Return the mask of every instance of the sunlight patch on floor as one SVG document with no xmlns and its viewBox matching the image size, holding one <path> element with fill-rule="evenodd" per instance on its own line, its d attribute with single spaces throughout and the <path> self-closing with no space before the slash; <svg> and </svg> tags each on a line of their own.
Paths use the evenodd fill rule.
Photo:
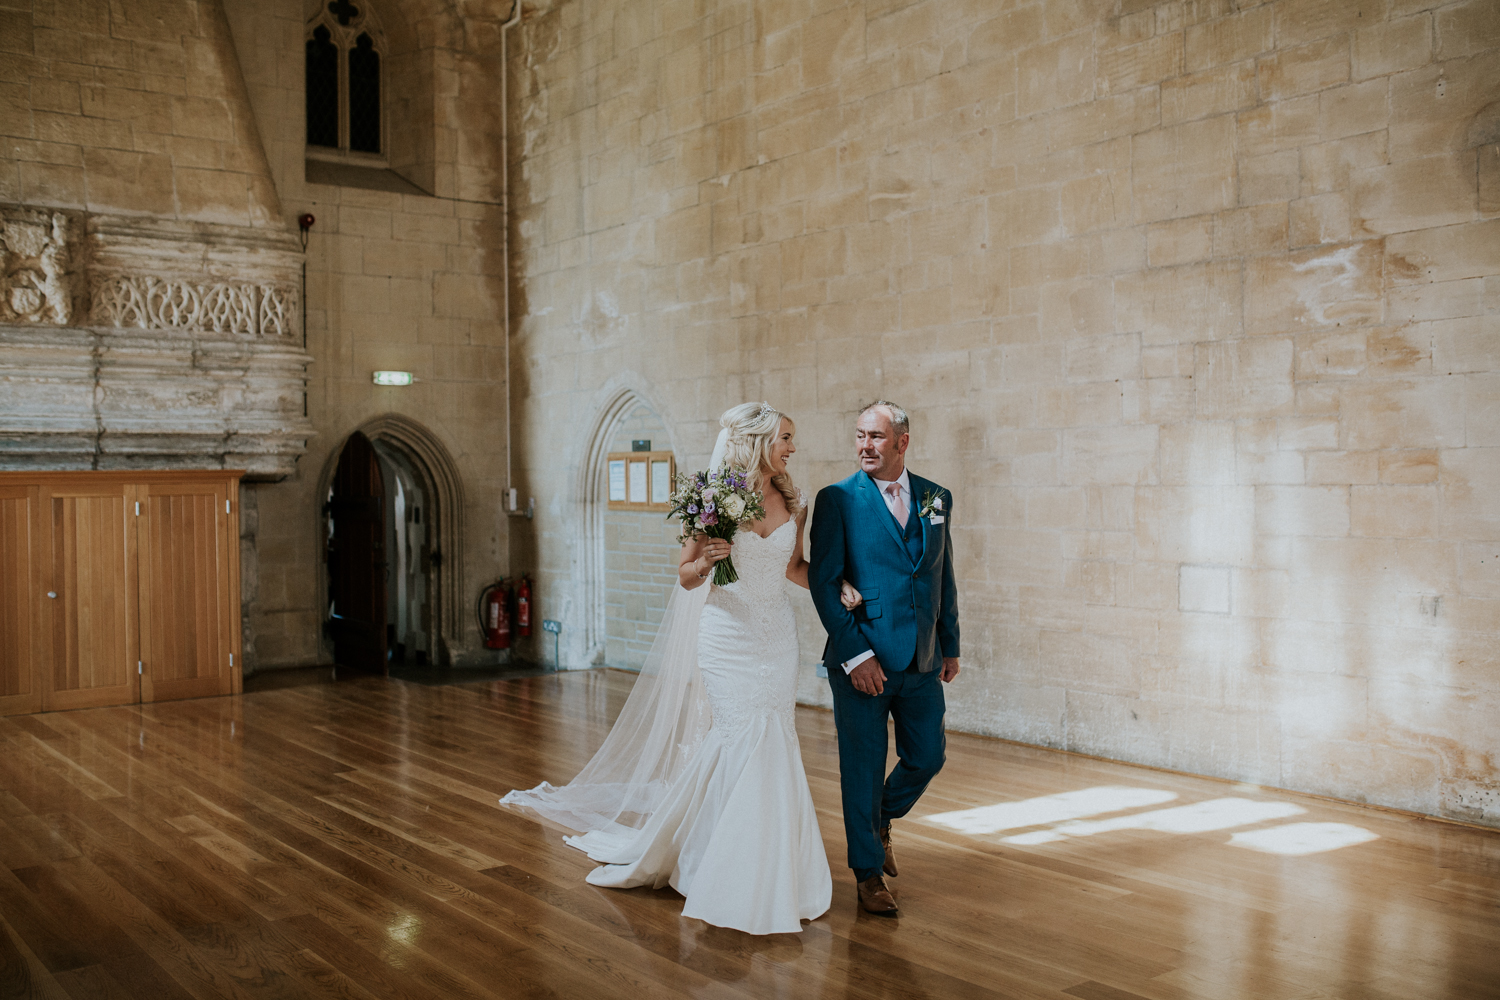
<svg viewBox="0 0 1500 1000">
<path fill-rule="evenodd" d="M 1049 843 L 1072 837 L 1081 837 L 1127 829 L 1150 830 L 1181 834 L 1211 832 L 1305 813 L 1305 808 L 1288 803 L 1258 801 L 1240 798 L 1222 798 L 1188 805 L 1094 821 L 1081 820 L 1060 824 L 1049 829 L 1005 838 L 1003 842 L 1026 845 Z"/>
<path fill-rule="evenodd" d="M 1231 845 L 1269 853 L 1298 856 L 1334 850 L 1379 839 L 1379 835 L 1363 828 L 1347 824 L 1331 822 L 1307 822 L 1290 824 L 1258 830 L 1236 833 L 1229 839 Z"/>
<path fill-rule="evenodd" d="M 1306 808 L 1286 802 L 1233 796 L 1148 811 L 1133 811 L 1179 798 L 1177 793 L 1158 789 L 1108 785 L 928 815 L 920 821 L 970 836 L 980 837 L 1012 830 L 1023 831 L 999 839 L 1000 843 L 1022 846 L 1036 846 L 1123 830 L 1144 830 L 1176 834 L 1199 834 L 1254 826 L 1307 813 Z M 1298 856 L 1334 850 L 1380 839 L 1373 832 L 1348 824 L 1325 822 L 1302 822 L 1234 833 L 1226 844 L 1267 853 Z M 1238 785 L 1235 790 L 1258 791 L 1255 786 Z M 1126 813 L 1102 819 L 1091 818 L 1113 813 Z"/>
<path fill-rule="evenodd" d="M 1158 804 L 1176 799 L 1178 794 L 1169 791 L 1121 786 L 1098 786 L 1090 788 L 1028 799 L 930 815 L 922 818 L 927 822 L 969 835 L 979 835 L 1082 818 Z"/>
</svg>

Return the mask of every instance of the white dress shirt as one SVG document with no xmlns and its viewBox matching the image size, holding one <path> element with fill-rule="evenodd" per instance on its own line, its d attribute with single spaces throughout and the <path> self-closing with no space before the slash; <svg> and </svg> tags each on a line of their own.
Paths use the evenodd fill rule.
<svg viewBox="0 0 1500 1000">
<path fill-rule="evenodd" d="M 910 499 L 912 495 L 908 473 L 904 468 L 899 477 L 893 481 L 882 480 L 871 477 L 886 503 L 888 510 L 900 526 L 904 515 L 910 517 Z M 873 650 L 868 650 L 841 664 L 846 673 L 851 673 L 860 664 L 874 656 Z M 898 488 L 894 491 L 890 489 L 893 485 Z"/>
</svg>

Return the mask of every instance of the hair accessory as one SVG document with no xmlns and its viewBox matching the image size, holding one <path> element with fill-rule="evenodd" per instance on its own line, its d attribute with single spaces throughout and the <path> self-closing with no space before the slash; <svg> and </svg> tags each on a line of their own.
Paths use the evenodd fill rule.
<svg viewBox="0 0 1500 1000">
<path fill-rule="evenodd" d="M 764 417 L 772 414 L 776 412 L 774 408 L 767 402 L 762 401 L 757 416 L 760 417 Z"/>
</svg>

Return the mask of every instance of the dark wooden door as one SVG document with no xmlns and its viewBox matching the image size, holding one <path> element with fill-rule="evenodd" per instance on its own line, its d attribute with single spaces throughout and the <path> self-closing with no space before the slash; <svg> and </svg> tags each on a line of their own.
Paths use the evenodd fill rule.
<svg viewBox="0 0 1500 1000">
<path fill-rule="evenodd" d="M 383 483 L 378 458 L 369 440 L 357 431 L 346 443 L 337 466 L 329 508 L 332 525 L 328 559 L 332 615 L 328 626 L 335 645 L 335 660 L 340 665 L 362 671 L 385 671 L 387 666 L 387 594 Z"/>
</svg>

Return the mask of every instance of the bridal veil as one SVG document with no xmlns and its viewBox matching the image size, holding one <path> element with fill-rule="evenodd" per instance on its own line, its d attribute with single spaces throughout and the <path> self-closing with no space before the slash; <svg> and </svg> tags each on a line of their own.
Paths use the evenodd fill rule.
<svg viewBox="0 0 1500 1000">
<path fill-rule="evenodd" d="M 591 844 L 620 837 L 641 829 L 698 748 L 711 725 L 711 712 L 698 664 L 699 619 L 710 590 L 708 583 L 689 591 L 674 583 L 662 622 L 631 693 L 603 744 L 572 781 L 560 788 L 545 782 L 532 789 L 511 791 L 499 801 L 503 804 L 527 808 L 569 829 L 589 832 Z M 729 430 L 720 433 L 708 468 L 715 469 L 724 461 Z"/>
</svg>

